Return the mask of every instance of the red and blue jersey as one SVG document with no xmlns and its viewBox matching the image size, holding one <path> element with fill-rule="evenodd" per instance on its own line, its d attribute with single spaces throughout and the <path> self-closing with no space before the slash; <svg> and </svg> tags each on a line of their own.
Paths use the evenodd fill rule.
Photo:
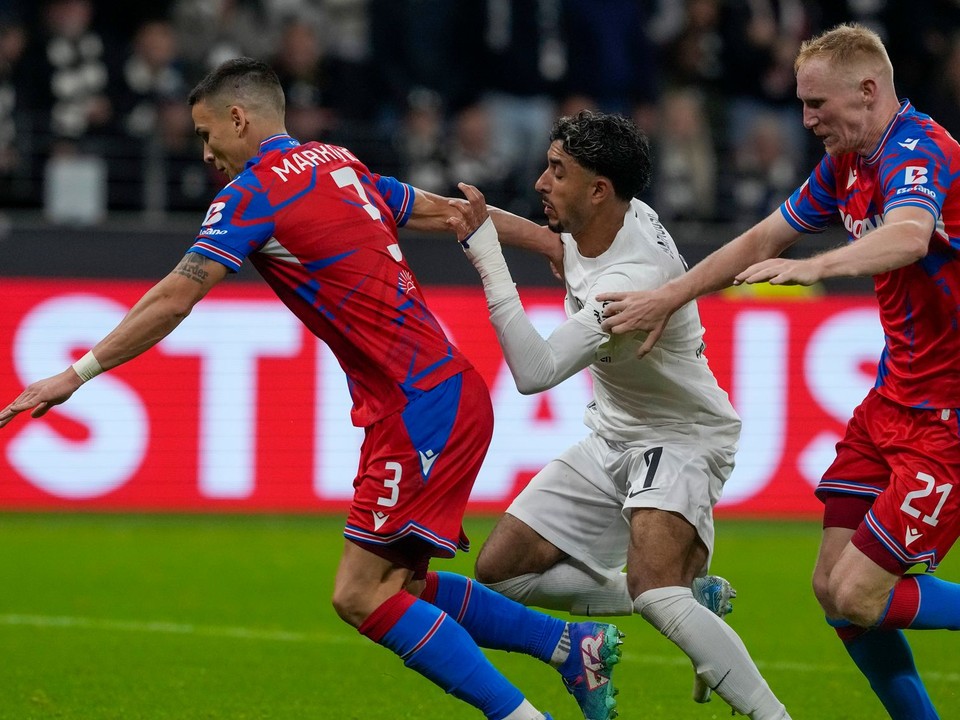
<svg viewBox="0 0 960 720">
<path fill-rule="evenodd" d="M 420 287 L 397 245 L 397 226 L 406 223 L 414 201 L 413 187 L 373 173 L 345 148 L 314 142 L 301 144 L 286 134 L 265 139 L 257 156 L 215 197 L 191 250 L 221 263 L 237 272 L 246 257 L 308 329 L 330 347 L 347 376 L 353 403 L 352 422 L 363 428 L 405 407 L 409 398 L 470 367 L 469 363 L 449 340 L 425 304 Z"/>
<path fill-rule="evenodd" d="M 834 157 L 826 155 L 808 179 L 781 207 L 782 216 L 799 232 L 820 232 L 839 215 L 851 243 L 883 224 L 886 213 L 898 207 L 913 206 L 929 211 L 936 223 L 927 255 L 917 262 L 873 277 L 886 342 L 878 367 L 877 392 L 903 406 L 922 408 L 960 408 L 960 277 L 960 145 L 927 115 L 917 112 L 908 101 L 904 101 L 870 156 L 850 153 Z"/>
</svg>

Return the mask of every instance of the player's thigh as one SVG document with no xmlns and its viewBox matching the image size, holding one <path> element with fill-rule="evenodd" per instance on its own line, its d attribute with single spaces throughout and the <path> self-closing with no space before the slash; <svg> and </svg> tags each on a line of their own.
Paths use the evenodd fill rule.
<svg viewBox="0 0 960 720">
<path fill-rule="evenodd" d="M 566 451 L 534 477 L 508 508 L 507 512 L 561 552 L 599 571 L 615 573 L 624 568 L 630 528 L 622 513 L 624 495 L 622 487 L 617 485 L 604 463 L 612 451 L 601 438 L 591 435 Z"/>
<path fill-rule="evenodd" d="M 637 508 L 632 511 L 630 542 L 627 567 L 628 585 L 632 597 L 652 588 L 674 586 L 689 586 L 706 565 L 708 555 L 707 548 L 700 539 L 697 529 L 681 514 L 652 508 Z"/>
<path fill-rule="evenodd" d="M 652 434 L 646 443 L 633 445 L 624 451 L 616 467 L 617 480 L 626 486 L 623 514 L 631 524 L 631 542 L 637 542 L 638 535 L 659 537 L 665 527 L 673 527 L 678 535 L 665 538 L 671 555 L 681 561 L 685 569 L 691 552 L 702 558 L 702 566 L 695 569 L 695 575 L 706 569 L 713 551 L 715 537 L 713 507 L 719 499 L 723 486 L 732 469 L 735 446 L 725 440 L 713 443 L 709 438 L 693 436 L 695 440 L 675 434 L 657 436 Z"/>
<path fill-rule="evenodd" d="M 844 549 L 849 545 L 855 530 L 844 527 L 829 527 L 824 527 L 812 580 L 814 593 L 821 606 L 829 617 L 839 617 L 838 611 L 831 597 L 830 588 L 830 578 Z"/>
<path fill-rule="evenodd" d="M 843 440 L 838 446 L 838 455 L 818 487 L 818 495 L 826 502 L 824 527 L 841 526 L 856 529 L 850 542 L 887 573 L 901 574 L 916 564 L 926 564 L 932 572 L 957 540 L 960 530 L 960 430 L 955 411 L 935 411 L 904 407 L 871 392 L 856 410 Z M 858 495 L 863 499 L 858 507 L 843 495 Z M 858 512 L 837 512 L 847 506 Z"/>
<path fill-rule="evenodd" d="M 528 573 L 542 573 L 566 557 L 565 553 L 543 537 L 524 522 L 507 512 L 500 518 L 481 549 L 476 562 L 475 577 L 483 583 L 496 583 Z"/>
</svg>

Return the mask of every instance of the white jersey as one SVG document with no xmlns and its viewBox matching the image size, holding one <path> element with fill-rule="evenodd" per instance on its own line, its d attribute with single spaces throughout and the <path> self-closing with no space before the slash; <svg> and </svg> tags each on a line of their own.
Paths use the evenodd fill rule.
<svg viewBox="0 0 960 720">
<path fill-rule="evenodd" d="M 633 199 L 612 245 L 597 258 L 582 257 L 572 236 L 563 232 L 564 272 L 567 289 L 565 307 L 568 318 L 587 327 L 596 337 L 594 357 L 588 368 L 594 379 L 594 401 L 586 408 L 585 423 L 607 440 L 629 442 L 638 438 L 641 427 L 669 430 L 670 426 L 699 426 L 707 432 L 727 431 L 738 437 L 740 420 L 725 391 L 720 388 L 704 356 L 703 330 L 695 301 L 686 304 L 673 315 L 657 345 L 641 360 L 636 355 L 646 333 L 608 336 L 600 327 L 603 305 L 595 298 L 602 292 L 652 290 L 685 273 L 685 266 L 674 242 L 650 206 Z"/>
</svg>

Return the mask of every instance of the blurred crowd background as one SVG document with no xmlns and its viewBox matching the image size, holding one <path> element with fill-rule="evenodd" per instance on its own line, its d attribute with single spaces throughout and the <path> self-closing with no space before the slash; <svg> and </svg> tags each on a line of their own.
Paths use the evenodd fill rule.
<svg viewBox="0 0 960 720">
<path fill-rule="evenodd" d="M 65 207 L 47 216 L 66 220 L 87 218 L 70 198 L 93 194 L 93 206 L 112 213 L 137 212 L 155 215 L 204 210 L 224 179 L 202 164 L 185 96 L 201 76 L 224 59 L 244 54 L 271 62 L 286 89 L 288 131 L 301 140 L 318 139 L 347 146 L 372 169 L 440 193 L 455 193 L 459 180 L 477 184 L 491 202 L 532 218 L 541 215 L 533 184 L 542 169 L 553 118 L 587 107 L 631 115 L 652 138 L 656 175 L 648 199 L 665 220 L 750 224 L 769 213 L 808 173 L 822 151 L 802 125 L 791 64 L 802 39 L 839 22 L 856 21 L 872 27 L 885 39 L 895 67 L 897 90 L 955 134 L 960 133 L 960 0 L 389 0 L 152 0 L 148 3 L 83 0 L 0 0 L 0 208 L 32 210 Z"/>
</svg>

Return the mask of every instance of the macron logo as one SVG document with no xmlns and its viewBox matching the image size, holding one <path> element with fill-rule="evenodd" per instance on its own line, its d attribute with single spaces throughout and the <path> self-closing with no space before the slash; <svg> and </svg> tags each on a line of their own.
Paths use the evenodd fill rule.
<svg viewBox="0 0 960 720">
<path fill-rule="evenodd" d="M 911 151 L 913 151 L 920 139 L 913 139 L 909 138 L 902 142 L 898 142 L 899 145 Z"/>
<path fill-rule="evenodd" d="M 375 531 L 379 531 L 386 521 L 388 520 L 389 516 L 380 511 L 374 511 L 373 514 L 374 525 Z"/>
<path fill-rule="evenodd" d="M 905 169 L 905 185 L 912 185 L 925 184 L 928 182 L 927 175 L 928 171 L 926 167 L 918 166 L 907 166 Z"/>
<path fill-rule="evenodd" d="M 425 478 L 429 475 L 431 468 L 438 456 L 438 454 L 431 450 L 427 450 L 426 452 L 422 451 L 419 452 L 420 462 L 421 460 L 422 473 Z"/>
<path fill-rule="evenodd" d="M 910 527 L 908 527 L 906 531 L 905 540 L 905 544 L 907 547 L 922 536 L 922 533 L 915 529 Z"/>
<path fill-rule="evenodd" d="M 846 189 L 848 189 L 856 183 L 857 179 L 857 175 L 856 170 L 851 168 L 849 171 L 848 181 L 847 182 Z"/>
</svg>

